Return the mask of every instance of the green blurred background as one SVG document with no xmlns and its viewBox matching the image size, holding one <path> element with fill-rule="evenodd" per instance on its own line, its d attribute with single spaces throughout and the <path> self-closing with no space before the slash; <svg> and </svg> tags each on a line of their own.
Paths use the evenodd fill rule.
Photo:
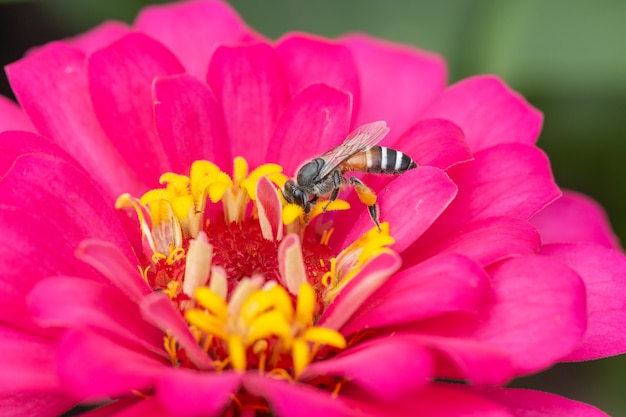
<svg viewBox="0 0 626 417">
<path fill-rule="evenodd" d="M 274 39 L 291 30 L 305 31 L 332 37 L 351 31 L 362 31 L 391 40 L 409 44 L 440 53 L 448 62 L 451 82 L 479 73 L 495 73 L 504 79 L 545 114 L 544 128 L 539 144 L 549 155 L 557 181 L 562 187 L 583 191 L 603 204 L 622 242 L 626 242 L 626 15 L 626 0 L 419 0 L 315 0 L 231 0 L 232 4 L 252 27 Z M 3 65 L 17 59 L 31 46 L 80 33 L 106 19 L 116 19 L 130 22 L 140 8 L 155 1 L 125 0 L 90 0 L 0 1 L 0 55 Z M 540 375 L 515 381 L 513 385 L 541 389 L 593 404 L 614 416 L 626 416 L 626 358 L 618 357 L 580 364 L 561 364 Z M 0 93 L 11 95 L 5 78 L 0 80 Z"/>
</svg>

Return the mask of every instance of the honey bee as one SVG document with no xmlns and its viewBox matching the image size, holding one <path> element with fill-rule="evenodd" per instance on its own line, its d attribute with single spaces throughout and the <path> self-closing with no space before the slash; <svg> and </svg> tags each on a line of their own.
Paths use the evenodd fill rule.
<svg viewBox="0 0 626 417">
<path fill-rule="evenodd" d="M 384 121 L 377 121 L 358 127 L 347 136 L 343 143 L 319 156 L 303 163 L 296 172 L 295 178 L 287 180 L 281 192 L 286 201 L 301 206 L 307 215 L 320 197 L 330 197 L 323 209 L 325 211 L 329 204 L 336 200 L 341 189 L 350 186 L 354 186 L 360 200 L 368 206 L 368 211 L 373 221 L 380 230 L 379 217 L 379 210 L 374 192 L 359 179 L 355 177 L 345 178 L 344 174 L 351 172 L 364 172 L 390 174 L 401 174 L 418 166 L 412 158 L 401 152 L 387 147 L 375 146 L 390 131 Z"/>
</svg>

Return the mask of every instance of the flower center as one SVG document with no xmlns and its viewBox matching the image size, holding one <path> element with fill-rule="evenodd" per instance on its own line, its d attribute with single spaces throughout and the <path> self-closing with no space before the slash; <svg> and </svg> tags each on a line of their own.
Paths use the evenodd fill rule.
<svg viewBox="0 0 626 417">
<path fill-rule="evenodd" d="M 309 363 L 332 356 L 346 347 L 346 340 L 340 332 L 316 324 L 334 298 L 368 261 L 382 253 L 393 240 L 388 233 L 388 225 L 383 222 L 381 231 L 374 228 L 339 254 L 333 254 L 328 244 L 332 229 L 325 230 L 321 235 L 306 225 L 323 210 L 314 210 L 305 215 L 299 207 L 287 203 L 278 190 L 287 179 L 279 165 L 265 164 L 250 172 L 244 158 L 235 158 L 232 178 L 208 161 L 195 161 L 188 176 L 165 172 L 160 181 L 165 187 L 149 191 L 139 198 L 124 194 L 117 199 L 116 207 L 133 209 L 137 214 L 143 236 L 143 249 L 149 264 L 139 266 L 144 279 L 156 291 L 163 291 L 184 317 L 197 343 L 209 358 L 214 371 L 233 370 L 239 372 L 254 370 L 287 379 L 298 379 Z M 200 368 L 169 333 L 165 338 L 165 347 L 174 365 Z M 347 209 L 347 203 L 338 200 L 327 206 L 328 210 Z"/>
</svg>

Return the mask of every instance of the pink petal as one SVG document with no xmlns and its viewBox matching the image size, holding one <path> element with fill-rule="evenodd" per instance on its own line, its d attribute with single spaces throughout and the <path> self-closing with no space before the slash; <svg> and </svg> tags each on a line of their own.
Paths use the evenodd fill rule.
<svg viewBox="0 0 626 417">
<path fill-rule="evenodd" d="M 390 183 L 382 190 L 378 192 L 378 202 L 380 206 L 381 221 L 388 221 L 390 225 L 390 233 L 396 241 L 392 248 L 397 252 L 401 252 L 417 239 L 440 215 L 454 199 L 457 192 L 456 186 L 444 172 L 434 167 L 420 167 L 401 175 Z M 357 201 L 358 206 L 351 209 L 352 213 L 338 214 L 337 219 L 342 217 L 350 216 L 352 220 L 344 222 L 336 221 L 336 233 L 340 236 L 345 235 L 340 247 L 346 247 L 372 227 L 372 222 L 369 216 L 363 215 L 355 219 L 352 210 L 359 208 L 363 210 L 365 206 Z"/>
<path fill-rule="evenodd" d="M 213 368 L 213 365 L 206 353 L 199 347 L 198 343 L 190 332 L 188 325 L 183 319 L 180 313 L 175 309 L 170 300 L 164 293 L 154 293 L 141 300 L 140 305 L 141 313 L 145 320 L 162 330 L 164 334 L 169 333 L 175 338 L 192 362 L 200 369 L 204 370 Z"/>
<path fill-rule="evenodd" d="M 463 132 L 458 126 L 446 120 L 440 119 L 423 120 L 413 125 L 392 143 L 386 142 L 387 146 L 397 149 L 411 156 L 419 166 L 427 165 L 445 169 L 456 163 L 471 159 L 471 153 L 465 141 Z"/>
<path fill-rule="evenodd" d="M 176 417 L 176 415 L 169 413 L 161 403 L 158 398 L 154 396 L 141 398 L 133 392 L 121 399 L 118 399 L 114 402 L 97 408 L 86 413 L 81 413 L 80 417 Z"/>
<path fill-rule="evenodd" d="M 610 417 L 594 406 L 564 398 L 554 394 L 524 389 L 503 388 L 489 387 L 470 388 L 471 392 L 503 405 L 516 417 L 558 417 L 562 416 L 573 417 Z"/>
<path fill-rule="evenodd" d="M 97 50 L 105 47 L 109 45 L 113 42 L 126 35 L 131 31 L 130 27 L 124 23 L 116 21 L 108 21 L 99 25 L 88 31 L 66 41 L 70 46 L 89 54 Z"/>
<path fill-rule="evenodd" d="M 411 126 L 425 107 L 435 99 L 444 89 L 447 75 L 444 61 L 440 56 L 422 51 L 415 48 L 390 43 L 361 34 L 353 34 L 342 38 L 342 43 L 349 47 L 355 58 L 361 83 L 361 103 L 357 117 L 356 126 L 376 120 L 386 120 L 391 129 L 388 140 L 396 138 Z"/>
<path fill-rule="evenodd" d="M 135 28 L 159 41 L 174 53 L 185 67 L 187 72 L 201 79 L 205 78 L 211 56 L 217 47 L 222 44 L 232 44 L 240 41 L 253 39 L 258 37 L 241 19 L 237 14 L 225 1 L 187 1 L 173 4 L 148 6 L 141 11 L 135 21 Z"/>
<path fill-rule="evenodd" d="M 626 321 L 626 300 L 624 296 L 626 292 L 626 258 L 620 253 L 604 247 L 584 244 L 551 244 L 543 247 L 541 253 L 564 262 L 582 278 L 585 284 L 587 299 L 587 329 L 577 348 L 567 356 L 564 360 L 589 360 L 623 353 L 626 349 L 626 333 L 624 325 Z"/>
<path fill-rule="evenodd" d="M 250 374 L 244 378 L 244 386 L 249 393 L 260 396 L 268 401 L 274 414 L 283 417 L 317 417 L 322 416 L 327 417 L 360 416 L 399 416 L 391 409 L 387 414 L 381 409 L 374 408 L 372 398 L 357 400 L 338 395 L 335 399 L 330 392 L 316 389 L 306 385 Z"/>
<path fill-rule="evenodd" d="M 322 83 L 336 88 L 350 94 L 353 99 L 354 113 L 353 118 L 358 112 L 360 97 L 359 75 L 353 55 L 345 45 L 319 37 L 301 33 L 293 33 L 285 36 L 279 40 L 276 49 L 281 62 L 285 69 L 285 73 L 289 87 L 292 96 L 304 88 L 315 83 Z M 376 118 L 368 121 L 380 120 Z"/>
<path fill-rule="evenodd" d="M 275 186 L 271 183 L 267 177 L 262 177 L 257 183 L 256 189 L 257 201 L 257 206 L 259 221 L 264 237 L 269 240 L 279 241 L 283 238 L 282 204 L 276 190 Z"/>
<path fill-rule="evenodd" d="M 74 331 L 70 331 L 59 341 L 58 356 L 58 367 L 59 377 L 69 392 L 78 398 L 97 398 L 116 397 L 136 391 L 142 392 L 152 387 L 156 378 L 171 366 L 164 361 L 156 358 L 145 351 L 135 350 L 127 346 L 123 346 L 114 342 L 110 339 L 93 333 L 88 334 Z"/>
<path fill-rule="evenodd" d="M 11 130 L 34 131 L 35 129 L 26 115 L 18 105 L 8 98 L 0 95 L 0 132 Z"/>
<path fill-rule="evenodd" d="M 242 375 L 234 372 L 208 373 L 203 373 L 185 369 L 172 369 L 162 374 L 157 381 L 156 388 L 158 398 L 169 411 L 174 415 L 182 417 L 210 417 L 219 415 L 237 392 L 241 383 Z"/>
<path fill-rule="evenodd" d="M 28 308 L 26 298 L 29 288 L 20 288 L 23 284 L 14 285 L 14 281 L 20 281 L 13 279 L 19 272 L 13 276 L 6 274 L 0 275 L 0 279 L 2 282 L 2 291 L 0 294 L 0 323 L 25 333 L 53 339 L 57 333 L 57 329 L 43 329 L 36 323 Z M 32 286 L 37 280 L 29 282 L 28 286 Z M 0 274 L 5 272 L 4 268 L 0 268 Z M 11 264 L 13 260 L 9 259 L 6 263 Z M 4 214 L 0 208 L 0 217 Z"/>
<path fill-rule="evenodd" d="M 55 157 L 66 162 L 74 165 L 79 169 L 81 169 L 80 165 L 70 156 L 57 145 L 49 140 L 35 133 L 20 131 L 6 131 L 0 133 L 0 148 L 2 151 L 0 154 L 0 178 L 4 176 L 13 166 L 17 158 L 26 154 L 41 154 Z"/>
<path fill-rule="evenodd" d="M 20 392 L 14 392 L 6 395 L 0 395 L 0 408 L 3 417 L 24 417 L 28 416 L 47 417 L 57 417 L 70 409 L 75 402 L 58 393 L 44 393 L 38 392 L 34 393 Z"/>
<path fill-rule="evenodd" d="M 366 391 L 371 395 L 387 401 L 394 401 L 414 390 L 427 385 L 432 374 L 433 368 L 433 359 L 429 351 L 413 339 L 398 334 L 387 338 L 377 339 L 350 348 L 333 358 L 313 363 L 306 368 L 302 376 L 304 380 L 320 375 L 330 375 L 347 379 Z"/>
<path fill-rule="evenodd" d="M 438 254 L 447 253 L 457 253 L 468 257 L 483 265 L 489 265 L 508 257 L 519 255 L 529 255 L 538 252 L 541 245 L 541 241 L 538 233 L 535 228 L 526 221 L 509 217 L 492 217 L 466 224 L 448 234 L 433 240 L 428 234 L 402 253 L 408 264 L 416 264 Z"/>
<path fill-rule="evenodd" d="M 453 166 L 447 172 L 460 190 L 454 201 L 438 220 L 433 233 L 439 234 L 444 230 L 448 232 L 468 223 L 490 217 L 508 216 L 527 220 L 560 195 L 560 190 L 554 182 L 547 157 L 542 151 L 532 146 L 520 144 L 506 144 L 493 147 L 477 153 L 474 160 Z"/>
<path fill-rule="evenodd" d="M 89 85 L 96 115 L 105 132 L 124 159 L 134 170 L 142 181 L 150 186 L 156 186 L 161 174 L 170 168 L 154 125 L 152 86 L 154 77 L 182 73 L 184 69 L 172 54 L 159 43 L 143 35 L 133 33 L 122 38 L 105 48 L 95 52 L 89 57 L 88 67 Z"/>
<path fill-rule="evenodd" d="M 514 143 L 533 144 L 537 140 L 542 124 L 542 114 L 528 103 L 523 97 L 508 87 L 505 83 L 495 76 L 475 76 L 461 81 L 451 86 L 433 103 L 426 110 L 420 118 L 439 118 L 448 119 L 463 129 L 466 140 L 473 152 L 503 143 Z"/>
<path fill-rule="evenodd" d="M 141 184 L 106 136 L 95 115 L 90 96 L 84 54 L 61 43 L 52 43 L 43 47 L 36 52 L 8 66 L 7 71 L 11 85 L 21 105 L 39 133 L 51 139 L 83 165 L 86 169 L 105 190 L 111 202 L 125 191 L 140 196 L 145 190 L 145 185 Z"/>
<path fill-rule="evenodd" d="M 566 190 L 562 196 L 539 212 L 531 219 L 531 223 L 538 228 L 544 244 L 557 243 L 590 243 L 616 249 L 620 248 L 619 242 L 612 229 L 605 212 L 599 204 L 585 195 Z"/>
<path fill-rule="evenodd" d="M 27 212 L 19 208 L 2 204 L 0 208 L 0 230 L 3 236 L 2 245 L 4 255 L 3 260 L 0 264 L 0 280 L 9 283 L 14 290 L 13 297 L 24 296 L 41 278 L 52 275 L 65 273 L 82 275 L 88 279 L 100 280 L 102 278 L 86 265 L 74 258 L 72 254 L 75 247 L 83 238 L 82 233 L 72 229 L 61 227 L 47 217 Z M 9 306 L 15 299 L 8 297 L 1 297 L 0 302 L 4 308 Z"/>
<path fill-rule="evenodd" d="M 3 213 L 0 224 L 5 243 L 10 246 L 0 267 L 4 277 L 14 277 L 21 287 L 27 289 L 40 278 L 55 273 L 66 273 L 99 279 L 92 269 L 74 258 L 74 250 L 84 238 L 97 236 L 118 246 L 128 258 L 132 258 L 132 251 L 115 215 L 84 173 L 56 157 L 36 155 L 21 156 L 0 182 L 0 194 L 5 202 L 1 207 Z"/>
<path fill-rule="evenodd" d="M 141 318 L 138 306 L 112 287 L 104 284 L 71 277 L 56 277 L 43 280 L 33 289 L 29 296 L 29 304 L 31 312 L 43 327 L 64 327 L 80 330 L 97 332 L 129 345 L 140 347 L 166 357 L 162 343 L 162 333 L 156 329 L 148 325 Z M 54 297 L 49 296 L 54 293 Z"/>
<path fill-rule="evenodd" d="M 571 270 L 560 263 L 546 257 L 536 256 L 519 256 L 504 261 L 492 270 L 492 281 L 494 286 L 493 305 L 485 310 L 485 315 L 473 336 L 479 340 L 488 343 L 508 353 L 512 359 L 514 368 L 518 373 L 527 373 L 541 370 L 567 355 L 576 346 L 584 332 L 586 324 L 585 289 L 580 277 Z"/>
<path fill-rule="evenodd" d="M 291 100 L 280 117 L 270 143 L 266 158 L 267 162 L 276 162 L 281 164 L 288 175 L 295 175 L 296 169 L 306 160 L 321 154 L 341 143 L 349 131 L 352 106 L 352 97 L 347 93 L 324 84 L 313 84 L 299 91 Z"/>
<path fill-rule="evenodd" d="M 435 372 L 436 377 L 449 379 L 464 380 L 477 385 L 486 384 L 490 385 L 506 383 L 515 376 L 510 357 L 506 352 L 487 344 L 457 337 L 444 337 L 424 335 L 410 335 L 414 340 L 433 350 L 437 355 L 437 368 Z"/>
<path fill-rule="evenodd" d="M 208 82 L 221 103 L 233 156 L 245 156 L 252 169 L 265 162 L 265 156 L 275 124 L 286 103 L 288 95 L 286 82 L 283 77 L 282 69 L 275 50 L 267 44 L 260 43 L 249 46 L 231 47 L 220 46 L 215 52 L 208 71 Z"/>
<path fill-rule="evenodd" d="M 425 319 L 448 313 L 461 312 L 474 313 L 484 301 L 489 285 L 489 279 L 483 270 L 471 260 L 455 254 L 447 254 L 438 256 L 408 269 L 402 270 L 386 281 L 355 313 L 342 328 L 342 332 L 348 334 L 364 329 L 394 325 Z"/>
<path fill-rule="evenodd" d="M 427 388 L 415 393 L 409 398 L 405 399 L 404 402 L 414 407 L 415 413 L 421 417 L 457 417 L 461 416 L 484 417 L 514 417 L 506 408 L 501 405 L 469 392 L 462 385 L 441 383 L 433 383 Z"/>
<path fill-rule="evenodd" d="M 208 160 L 216 164 L 224 170 L 229 170 L 232 165 L 232 160 L 219 104 L 210 88 L 195 78 L 186 74 L 155 78 L 154 93 L 155 102 L 154 107 L 156 128 L 172 168 L 176 173 L 189 173 L 192 163 L 196 160 Z"/>
<path fill-rule="evenodd" d="M 399 256 L 394 253 L 384 253 L 369 261 L 361 270 L 339 294 L 324 312 L 319 320 L 318 325 L 334 329 L 340 329 L 358 310 L 368 297 L 376 291 L 382 284 L 386 280 L 400 267 L 400 261 Z"/>
<path fill-rule="evenodd" d="M 56 373 L 55 352 L 55 341 L 22 332 L 2 324 L 0 324 L 0 363 L 0 369 L 2 369 L 2 378 L 0 378 L 0 395 L 6 395 L 17 392 L 53 391 L 61 389 Z"/>
<path fill-rule="evenodd" d="M 135 258 L 129 262 L 129 260 L 120 250 L 117 246 L 108 242 L 97 239 L 87 239 L 82 241 L 76 251 L 76 255 L 79 259 L 93 267 L 107 277 L 114 286 L 125 294 L 130 299 L 136 302 L 145 296 L 152 293 L 152 290 L 140 274 L 137 268 L 139 261 Z M 134 266 L 131 262 L 135 262 Z"/>
</svg>

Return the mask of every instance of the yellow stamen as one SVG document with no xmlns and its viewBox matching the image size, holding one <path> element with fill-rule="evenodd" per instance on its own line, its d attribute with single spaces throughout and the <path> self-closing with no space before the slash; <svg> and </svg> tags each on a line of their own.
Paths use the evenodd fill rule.
<svg viewBox="0 0 626 417">
<path fill-rule="evenodd" d="M 167 283 L 167 287 L 163 290 L 169 297 L 170 299 L 174 299 L 178 294 L 179 286 L 180 288 L 180 283 L 177 281 L 172 280 Z"/>
<path fill-rule="evenodd" d="M 314 342 L 335 347 L 340 349 L 344 349 L 347 345 L 344 337 L 337 331 L 332 329 L 321 327 L 310 327 L 303 333 L 302 338 L 308 342 Z"/>
<path fill-rule="evenodd" d="M 272 336 L 278 337 L 286 348 L 290 347 L 292 340 L 291 329 L 289 324 L 281 313 L 275 310 L 263 314 L 250 323 L 246 339 L 246 344 L 250 345 L 260 339 L 268 338 Z"/>
<path fill-rule="evenodd" d="M 233 178 L 235 184 L 239 184 L 245 179 L 248 174 L 248 166 L 247 161 L 243 158 L 238 156 L 234 160 L 234 171 Z"/>
<path fill-rule="evenodd" d="M 242 338 L 239 336 L 236 335 L 228 337 L 227 342 L 228 340 L 229 357 L 233 366 L 234 370 L 241 372 L 245 371 L 246 367 L 246 350 Z"/>
<path fill-rule="evenodd" d="M 204 311 L 196 309 L 190 309 L 185 312 L 185 317 L 188 322 L 205 332 L 209 334 L 212 334 L 224 340 L 228 339 L 228 333 L 223 329 L 224 323 L 215 317 L 205 313 Z"/>
<path fill-rule="evenodd" d="M 195 293 L 195 297 L 198 303 L 199 304 L 210 312 L 217 318 L 223 322 L 225 322 L 227 318 L 228 314 L 228 306 L 224 300 L 219 295 L 212 291 L 207 287 L 199 287 Z"/>
<path fill-rule="evenodd" d="M 302 373 L 308 364 L 310 363 L 308 343 L 301 339 L 296 339 L 293 343 L 292 352 L 292 356 L 294 371 L 294 375 L 296 379 L 299 378 Z"/>
<path fill-rule="evenodd" d="M 329 228 L 331 229 L 325 229 L 320 240 L 320 244 L 322 245 L 326 245 L 326 247 L 329 243 L 330 238 L 333 232 L 334 232 L 334 228 Z"/>
<path fill-rule="evenodd" d="M 177 343 L 176 339 L 170 334 L 169 330 L 164 337 L 164 346 L 165 350 L 168 354 L 173 365 L 176 366 L 178 365 L 177 350 Z"/>
<path fill-rule="evenodd" d="M 299 323 L 305 327 L 311 325 L 313 322 L 313 317 L 316 305 L 316 293 L 312 286 L 307 282 L 301 284 L 298 294 L 296 309 L 296 318 Z"/>
<path fill-rule="evenodd" d="M 327 289 L 323 297 L 327 303 L 331 302 L 337 295 L 363 268 L 367 262 L 385 252 L 391 251 L 386 246 L 393 244 L 394 240 L 389 234 L 389 224 L 386 222 L 382 222 L 380 232 L 377 227 L 373 227 L 366 233 L 341 252 L 336 258 L 331 259 L 331 269 L 322 277 L 322 283 Z"/>
</svg>

